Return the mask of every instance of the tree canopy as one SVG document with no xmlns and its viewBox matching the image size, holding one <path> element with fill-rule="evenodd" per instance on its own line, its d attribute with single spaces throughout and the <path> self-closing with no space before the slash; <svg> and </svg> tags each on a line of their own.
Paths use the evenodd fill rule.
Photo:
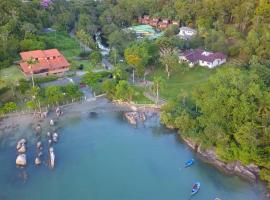
<svg viewBox="0 0 270 200">
<path fill-rule="evenodd" d="M 269 148 L 270 142 L 270 124 L 269 120 L 270 114 L 270 94 L 264 83 L 260 79 L 256 73 L 250 71 L 250 74 L 245 73 L 239 69 L 227 67 L 219 70 L 207 83 L 203 84 L 195 90 L 192 96 L 194 104 L 188 105 L 179 104 L 175 103 L 171 103 L 164 107 L 164 111 L 161 118 L 163 122 L 169 125 L 180 129 L 180 134 L 186 137 L 192 138 L 205 148 L 214 147 L 220 158 L 226 161 L 240 160 L 244 164 L 254 163 L 269 172 L 270 164 L 269 158 L 270 154 Z M 263 170 L 262 178 L 268 179 L 265 170 Z"/>
</svg>

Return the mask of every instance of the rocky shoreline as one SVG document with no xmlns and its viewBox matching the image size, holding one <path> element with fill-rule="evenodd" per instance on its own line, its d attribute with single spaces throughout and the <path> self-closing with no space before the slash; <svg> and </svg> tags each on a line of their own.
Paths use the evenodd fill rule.
<svg viewBox="0 0 270 200">
<path fill-rule="evenodd" d="M 224 162 L 219 159 L 213 149 L 202 150 L 200 146 L 189 139 L 180 137 L 191 149 L 192 149 L 205 161 L 213 165 L 224 172 L 230 175 L 236 175 L 240 177 L 249 181 L 254 182 L 258 180 L 259 171 L 260 171 L 259 167 L 253 164 L 248 165 L 246 166 L 240 163 L 240 161 L 236 161 L 229 163 Z"/>
<path fill-rule="evenodd" d="M 197 153 L 200 158 L 205 162 L 210 164 L 215 167 L 222 172 L 228 175 L 235 175 L 243 179 L 252 183 L 254 183 L 258 181 L 260 181 L 259 174 L 260 170 L 259 167 L 254 164 L 244 165 L 239 161 L 235 161 L 230 163 L 226 163 L 226 162 L 220 160 L 214 150 L 215 149 L 209 149 L 203 150 L 200 145 L 194 142 L 190 139 L 179 136 L 182 141 L 190 147 L 193 151 Z M 266 199 L 270 199 L 270 192 L 267 188 Z"/>
</svg>

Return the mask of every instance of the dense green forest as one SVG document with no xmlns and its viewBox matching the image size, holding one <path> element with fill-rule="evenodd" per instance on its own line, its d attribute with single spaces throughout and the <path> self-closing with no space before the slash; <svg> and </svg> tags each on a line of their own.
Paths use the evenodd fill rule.
<svg viewBox="0 0 270 200">
<path fill-rule="evenodd" d="M 178 66 L 177 55 L 174 54 L 176 49 L 182 50 L 199 47 L 228 54 L 229 58 L 238 62 L 231 62 L 217 71 L 207 82 L 196 88 L 188 95 L 184 93 L 175 94 L 176 98 L 168 102 L 162 109 L 161 121 L 168 126 L 178 128 L 182 136 L 191 138 L 205 148 L 214 147 L 222 160 L 228 161 L 239 160 L 245 164 L 254 163 L 261 168 L 260 174 L 262 179 L 270 181 L 270 88 L 270 4 L 268 0 L 102 0 L 98 1 L 90 0 L 55 0 L 47 7 L 42 6 L 39 0 L 28 1 L 14 0 L 0 0 L 0 69 L 7 68 L 15 61 L 19 60 L 18 53 L 27 50 L 44 49 L 54 47 L 51 41 L 42 36 L 44 29 L 50 27 L 60 32 L 67 32 L 74 31 L 78 38 L 90 47 L 95 50 L 94 35 L 100 31 L 112 50 L 110 56 L 112 61 L 117 65 L 116 58 L 125 58 L 126 64 L 135 69 L 137 75 L 145 78 L 147 69 L 156 70 L 160 67 L 166 66 L 164 72 L 169 80 L 171 76 Z M 133 33 L 123 31 L 124 28 L 137 23 L 137 17 L 147 15 L 178 20 L 182 26 L 187 26 L 197 29 L 200 34 L 188 42 L 177 38 L 172 27 L 166 30 L 165 36 L 155 41 L 149 41 L 135 42 L 135 37 Z M 122 96 L 125 92 L 124 100 L 130 99 L 132 91 L 127 82 L 119 79 L 117 83 L 107 80 L 103 86 L 110 96 Z M 67 90 L 63 88 L 51 88 L 43 94 L 44 98 L 58 90 Z M 95 75 L 89 73 L 85 79 L 92 84 Z M 5 110 L 13 109 L 14 105 L 7 104 Z M 97 52 L 91 57 L 100 57 Z M 71 91 L 76 90 L 69 87 Z"/>
<path fill-rule="evenodd" d="M 182 25 L 193 27 L 199 30 L 199 38 L 192 42 L 201 44 L 202 41 L 207 49 L 214 50 L 220 50 L 227 53 L 233 57 L 239 57 L 244 64 L 247 64 L 252 56 L 256 55 L 261 62 L 269 64 L 269 43 L 270 39 L 269 32 L 269 20 L 270 6 L 268 0 L 226 0 L 222 1 L 218 0 L 152 0 L 112 0 L 94 1 L 90 0 L 72 1 L 56 0 L 47 8 L 42 7 L 39 0 L 24 2 L 20 0 L 2 0 L 0 3 L 0 11 L 1 15 L 0 26 L 1 43 L 0 46 L 0 67 L 8 67 L 14 60 L 18 59 L 17 54 L 20 50 L 39 49 L 46 48 L 48 44 L 37 36 L 45 28 L 52 27 L 58 30 L 69 31 L 74 28 L 79 31 L 94 35 L 98 30 L 102 30 L 102 32 L 107 39 L 110 46 L 114 46 L 121 53 L 131 39 L 129 34 L 121 32 L 121 29 L 137 22 L 137 18 L 145 14 L 155 17 L 157 16 L 167 18 L 179 20 Z"/>
</svg>

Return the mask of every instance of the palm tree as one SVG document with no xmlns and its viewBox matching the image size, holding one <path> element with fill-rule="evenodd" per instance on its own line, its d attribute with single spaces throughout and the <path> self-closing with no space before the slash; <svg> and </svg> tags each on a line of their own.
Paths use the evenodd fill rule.
<svg viewBox="0 0 270 200">
<path fill-rule="evenodd" d="M 186 104 L 186 99 L 188 96 L 188 94 L 185 90 L 181 89 L 181 91 L 179 95 L 178 94 L 179 100 L 180 98 L 182 100 L 182 104 L 185 108 Z"/>
<path fill-rule="evenodd" d="M 160 103 L 159 102 L 159 94 L 160 90 L 164 87 L 164 83 L 165 83 L 163 78 L 159 76 L 155 76 L 157 77 L 154 77 L 153 84 L 154 82 L 152 89 L 155 91 L 156 95 L 156 104 Z"/>
<path fill-rule="evenodd" d="M 32 84 L 33 88 L 35 86 L 34 82 L 33 71 L 33 65 L 37 64 L 38 61 L 36 60 L 32 57 L 31 58 L 27 60 L 28 67 L 31 71 Z"/>
<path fill-rule="evenodd" d="M 96 45 L 92 37 L 86 33 L 82 28 L 81 30 L 79 30 L 76 34 L 78 38 L 81 42 L 83 47 L 84 47 L 84 52 L 86 52 L 86 48 L 88 47 L 92 49 L 96 49 Z"/>
<path fill-rule="evenodd" d="M 113 78 L 117 81 L 121 79 L 123 75 L 123 72 L 121 68 L 117 66 L 116 66 L 113 72 Z"/>
</svg>

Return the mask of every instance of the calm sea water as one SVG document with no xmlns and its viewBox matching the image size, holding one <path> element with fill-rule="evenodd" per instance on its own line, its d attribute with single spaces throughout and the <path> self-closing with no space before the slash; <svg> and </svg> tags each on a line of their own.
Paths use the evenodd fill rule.
<svg viewBox="0 0 270 200">
<path fill-rule="evenodd" d="M 0 200 L 11 200 L 15 199 L 26 200 L 75 200 L 79 199 L 104 200 L 184 200 L 190 198 L 190 193 L 193 182 L 201 181 L 201 190 L 191 199 L 212 200 L 217 196 L 224 200 L 258 200 L 263 199 L 263 187 L 259 184 L 252 185 L 241 180 L 237 177 L 229 177 L 219 172 L 214 168 L 196 159 L 196 155 L 184 144 L 178 141 L 175 134 L 160 126 L 157 120 L 153 120 L 145 125 L 135 128 L 131 126 L 123 120 L 119 113 L 102 113 L 94 118 L 85 116 L 66 120 L 60 123 L 65 124 L 59 131 L 60 141 L 55 145 L 56 161 L 56 166 L 55 170 L 50 170 L 44 165 L 38 168 L 33 165 L 34 159 L 34 147 L 29 144 L 28 157 L 29 164 L 26 169 L 19 169 L 15 167 L 16 154 L 15 149 L 15 135 L 0 139 Z M 180 170 L 186 160 L 194 157 L 197 161 L 191 168 Z M 25 170 L 29 177 L 25 184 L 18 176 Z M 26 137 L 32 134 L 30 130 L 21 134 Z"/>
</svg>

